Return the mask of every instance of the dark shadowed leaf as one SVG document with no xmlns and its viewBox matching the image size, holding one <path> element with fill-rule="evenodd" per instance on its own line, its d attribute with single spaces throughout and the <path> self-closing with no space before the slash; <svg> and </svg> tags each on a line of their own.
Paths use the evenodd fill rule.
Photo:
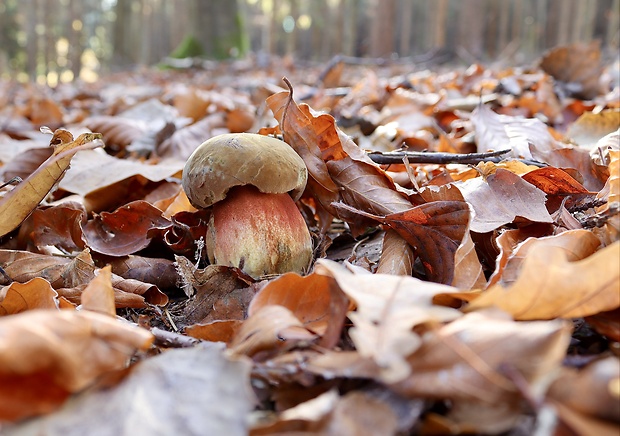
<svg viewBox="0 0 620 436">
<path fill-rule="evenodd" d="M 123 256 L 132 254 L 148 246 L 150 242 L 147 232 L 151 229 L 158 228 L 165 228 L 170 226 L 170 221 L 162 216 L 162 211 L 156 208 L 146 201 L 138 200 L 127 204 L 112 213 L 103 212 L 83 226 L 84 238 L 87 244 L 93 251 L 112 256 Z"/>
</svg>

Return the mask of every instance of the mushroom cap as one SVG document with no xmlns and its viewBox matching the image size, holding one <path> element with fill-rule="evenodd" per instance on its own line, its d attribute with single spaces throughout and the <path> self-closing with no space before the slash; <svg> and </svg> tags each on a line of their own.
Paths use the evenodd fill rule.
<svg viewBox="0 0 620 436">
<path fill-rule="evenodd" d="M 191 204 L 196 208 L 204 209 L 225 198 L 229 189 L 235 186 L 253 185 L 262 193 L 289 193 L 295 201 L 301 196 L 307 181 L 307 169 L 301 157 L 286 143 L 272 137 L 249 133 L 235 133 L 215 136 L 202 143 L 190 156 L 183 170 L 182 186 Z"/>
</svg>

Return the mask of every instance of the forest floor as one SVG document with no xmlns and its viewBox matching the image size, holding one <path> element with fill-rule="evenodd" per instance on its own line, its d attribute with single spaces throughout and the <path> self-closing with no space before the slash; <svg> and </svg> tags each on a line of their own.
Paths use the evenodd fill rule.
<svg viewBox="0 0 620 436">
<path fill-rule="evenodd" d="M 54 88 L 0 81 L 0 179 L 8 183 L 0 200 L 0 280 L 0 432 L 10 435 L 157 434 L 284 434 L 383 435 L 396 434 L 617 435 L 620 428 L 620 86 L 618 62 L 605 64 L 598 53 L 577 44 L 549 52 L 534 65 L 509 67 L 481 66 L 435 70 L 404 63 L 366 64 L 357 59 L 337 58 L 325 66 L 301 67 L 287 59 L 194 64 L 191 68 L 118 73 L 93 83 L 61 84 Z M 240 264 L 218 263 L 219 205 L 198 208 L 184 164 L 201 143 L 220 134 L 248 132 L 274 136 L 286 142 L 307 168 L 307 183 L 294 199 L 312 239 L 312 260 L 296 272 L 254 273 L 248 265 L 253 256 L 276 258 L 271 245 L 245 253 L 240 233 L 228 244 L 242 259 Z M 242 179 L 238 172 L 256 162 L 279 160 L 261 152 L 250 158 L 228 151 L 234 163 L 214 172 L 220 178 Z M 288 162 L 257 170 L 246 181 L 279 179 Z M 234 223 L 260 214 L 231 206 Z M 293 250 L 297 236 L 282 244 Z"/>
</svg>

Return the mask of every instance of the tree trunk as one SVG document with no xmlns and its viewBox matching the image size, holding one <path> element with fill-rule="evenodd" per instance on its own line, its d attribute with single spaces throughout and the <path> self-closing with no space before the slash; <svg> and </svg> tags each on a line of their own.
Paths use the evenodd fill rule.
<svg viewBox="0 0 620 436">
<path fill-rule="evenodd" d="M 372 57 L 389 57 L 394 51 L 394 39 L 392 30 L 394 25 L 395 7 L 395 0 L 374 0 L 372 7 L 373 12 L 371 18 L 371 30 L 370 53 Z"/>
</svg>

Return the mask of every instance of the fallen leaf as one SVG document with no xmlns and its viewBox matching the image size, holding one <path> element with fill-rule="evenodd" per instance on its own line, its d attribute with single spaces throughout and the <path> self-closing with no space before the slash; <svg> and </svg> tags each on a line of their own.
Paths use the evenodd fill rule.
<svg viewBox="0 0 620 436">
<path fill-rule="evenodd" d="M 620 359 L 616 356 L 609 356 L 591 363 L 584 368 L 579 370 L 567 368 L 563 368 L 561 373 L 550 386 L 547 397 L 559 402 L 572 409 L 592 417 L 620 423 L 620 410 L 617 406 L 620 399 Z"/>
<path fill-rule="evenodd" d="M 58 300 L 58 294 L 45 279 L 39 278 L 34 278 L 23 284 L 14 282 L 0 290 L 0 297 L 2 297 L 0 304 L 0 316 L 10 315 L 34 309 L 58 309 L 59 305 Z"/>
<path fill-rule="evenodd" d="M 406 358 L 410 369 L 408 378 L 389 385 L 392 390 L 406 397 L 448 398 L 459 413 L 447 416 L 458 422 L 466 422 L 478 432 L 487 433 L 499 433 L 512 427 L 521 410 L 521 395 L 514 382 L 506 376 L 506 369 L 511 368 L 524 378 L 534 395 L 541 395 L 545 391 L 562 362 L 570 339 L 570 326 L 563 321 L 514 322 L 507 314 L 497 311 L 471 313 L 426 334 L 420 347 Z M 469 413 L 459 409 L 460 405 L 470 406 Z"/>
<path fill-rule="evenodd" d="M 535 186 L 547 194 L 557 195 L 590 194 L 590 192 L 580 183 L 572 177 L 566 171 L 553 167 L 544 167 L 529 172 L 523 175 L 522 179 Z"/>
<path fill-rule="evenodd" d="M 475 128 L 477 151 L 482 153 L 507 149 L 511 150 L 510 156 L 517 158 L 534 159 L 530 148 L 533 147 L 540 152 L 552 150 L 554 141 L 545 124 L 535 118 L 514 117 L 495 113 L 485 105 L 479 105 L 471 114 L 470 119 Z"/>
<path fill-rule="evenodd" d="M 381 255 L 376 271 L 377 274 L 387 274 L 411 276 L 413 271 L 413 267 L 415 258 L 412 246 L 395 231 L 388 229 L 384 235 L 382 246 Z"/>
<path fill-rule="evenodd" d="M 496 306 L 510 313 L 515 319 L 524 320 L 563 318 L 577 318 L 615 309 L 620 306 L 620 295 L 618 291 L 620 284 L 620 241 L 598 251 L 585 259 L 571 262 L 565 248 L 532 243 L 536 245 L 530 248 L 528 255 L 523 261 L 518 278 L 506 288 L 499 284 L 494 285 L 470 304 L 468 311 L 490 306 Z"/>
<path fill-rule="evenodd" d="M 529 221 L 547 223 L 554 222 L 545 207 L 546 197 L 543 192 L 517 175 L 504 169 L 498 168 L 494 174 L 487 176 L 486 180 L 480 177 L 456 184 L 465 199 L 475 211 L 470 224 L 470 230 L 479 233 L 485 233 L 496 229 L 506 224 L 512 223 L 517 217 L 522 217 Z"/>
<path fill-rule="evenodd" d="M 539 63 L 541 69 L 553 76 L 556 81 L 561 83 L 566 94 L 584 98 L 591 99 L 600 94 L 601 91 L 599 81 L 602 70 L 601 60 L 600 41 L 596 40 L 585 43 L 580 42 L 564 46 L 555 47 L 548 52 L 544 54 Z"/>
<path fill-rule="evenodd" d="M 250 317 L 264 306 L 273 305 L 279 305 L 287 308 L 301 321 L 304 327 L 322 337 L 319 345 L 326 348 L 332 348 L 339 340 L 349 303 L 347 299 L 337 287 L 334 280 L 330 277 L 314 273 L 304 277 L 294 273 L 286 273 L 268 283 L 255 294 L 248 308 L 248 316 Z"/>
<path fill-rule="evenodd" d="M 404 359 L 421 345 L 422 339 L 412 330 L 415 326 L 426 323 L 438 323 L 453 320 L 461 315 L 456 309 L 432 305 L 433 298 L 437 293 L 455 291 L 451 287 L 434 283 L 425 282 L 412 277 L 374 274 L 353 274 L 335 262 L 322 259 L 315 264 L 315 273 L 334 278 L 344 293 L 356 303 L 357 309 L 347 315 L 355 325 L 348 331 L 357 350 L 362 357 L 371 357 L 381 369 L 381 379 L 387 382 L 394 382 L 406 378 L 411 370 Z"/>
<path fill-rule="evenodd" d="M 566 135 L 574 141 L 581 147 L 588 150 L 592 150 L 597 144 L 599 140 L 608 134 L 617 131 L 620 127 L 620 109 L 608 109 L 596 113 L 590 112 L 585 112 L 573 123 L 569 127 Z"/>
<path fill-rule="evenodd" d="M 91 312 L 32 310 L 27 312 L 0 318 L 0 367 L 0 380 L 3 387 L 0 393 L 0 421 L 15 421 L 28 417 L 49 412 L 61 405 L 70 395 L 85 388 L 105 373 L 124 368 L 135 351 L 139 349 L 146 349 L 152 341 L 152 335 L 147 331 L 127 324 L 110 317 Z"/>
<path fill-rule="evenodd" d="M 5 235 L 18 227 L 45 197 L 59 180 L 70 165 L 72 157 L 79 151 L 100 146 L 100 143 L 93 142 L 101 138 L 100 134 L 92 133 L 82 134 L 75 141 L 69 131 L 56 131 L 52 140 L 53 144 L 57 144 L 51 157 L 46 160 L 41 166 L 26 179 L 0 199 L 0 236 Z"/>
<path fill-rule="evenodd" d="M 505 264 L 501 269 L 495 272 L 490 284 L 498 283 L 506 287 L 517 281 L 520 275 L 524 260 L 528 257 L 530 252 L 534 247 L 543 246 L 557 247 L 562 249 L 566 256 L 567 262 L 575 262 L 586 258 L 596 252 L 600 245 L 598 238 L 590 231 L 578 229 L 564 232 L 557 235 L 544 237 L 542 236 L 528 238 L 524 241 L 517 244 L 511 253 L 502 253 L 502 256 L 507 256 Z M 507 237 L 500 236 L 503 244 L 504 239 L 513 235 L 509 233 Z M 502 246 L 505 251 L 507 243 Z"/>
<path fill-rule="evenodd" d="M 44 434 L 52 436 L 77 436 L 102 432 L 106 434 L 126 434 L 129 430 L 144 434 L 205 434 L 235 436 L 248 435 L 248 415 L 252 409 L 255 401 L 250 385 L 250 362 L 243 358 L 233 358 L 225 354 L 223 344 L 201 344 L 192 348 L 168 350 L 163 354 L 148 358 L 134 366 L 126 377 L 115 388 L 102 390 L 89 390 L 74 397 L 59 410 L 44 417 L 34 419 L 6 429 L 8 435 Z"/>
<path fill-rule="evenodd" d="M 103 212 L 92 220 L 87 222 L 83 227 L 83 237 L 88 247 L 94 251 L 111 256 L 123 256 L 132 254 L 145 248 L 150 244 L 149 230 L 159 228 L 165 228 L 171 225 L 170 221 L 162 216 L 162 211 L 142 200 L 128 203 L 111 213 Z"/>
<path fill-rule="evenodd" d="M 82 309 L 101 313 L 106 315 L 115 316 L 116 312 L 114 293 L 111 279 L 112 275 L 110 266 L 106 266 L 105 268 L 98 270 L 95 276 L 81 293 L 81 303 Z"/>
<path fill-rule="evenodd" d="M 306 329 L 298 318 L 289 310 L 283 306 L 277 305 L 270 305 L 262 307 L 246 320 L 237 332 L 230 345 L 230 349 L 234 355 L 245 355 L 258 359 L 286 351 L 296 346 L 310 345 L 318 337 Z"/>
<path fill-rule="evenodd" d="M 467 230 L 470 215 L 468 205 L 462 201 L 435 201 L 437 202 L 426 203 L 403 212 L 382 216 L 362 212 L 344 204 L 334 204 L 337 209 L 346 213 L 358 214 L 364 217 L 372 219 L 388 226 L 396 232 L 414 248 L 414 254 L 420 258 L 427 274 L 428 280 L 446 284 L 452 282 L 454 274 L 454 256 Z"/>
<path fill-rule="evenodd" d="M 60 249 L 65 252 L 70 253 L 82 251 L 85 247 L 82 228 L 86 223 L 86 211 L 81 203 L 71 202 L 67 202 L 45 209 L 38 208 L 33 212 L 32 217 L 34 230 L 32 237 L 34 244 L 40 248 L 47 246 L 52 246 Z"/>
</svg>

